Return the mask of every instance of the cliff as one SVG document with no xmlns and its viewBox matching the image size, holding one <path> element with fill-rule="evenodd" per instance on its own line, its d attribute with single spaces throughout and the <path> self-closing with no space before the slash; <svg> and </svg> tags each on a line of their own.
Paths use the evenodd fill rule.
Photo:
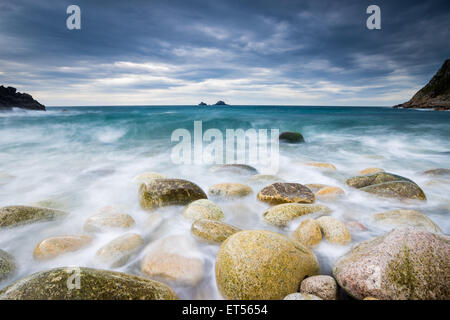
<svg viewBox="0 0 450 320">
<path fill-rule="evenodd" d="M 9 110 L 13 108 L 19 108 L 31 110 L 41 110 L 45 111 L 45 106 L 41 104 L 37 101 L 33 99 L 31 95 L 24 93 L 17 92 L 16 88 L 10 87 L 4 87 L 3 84 L 0 88 L 0 110 Z"/>
</svg>

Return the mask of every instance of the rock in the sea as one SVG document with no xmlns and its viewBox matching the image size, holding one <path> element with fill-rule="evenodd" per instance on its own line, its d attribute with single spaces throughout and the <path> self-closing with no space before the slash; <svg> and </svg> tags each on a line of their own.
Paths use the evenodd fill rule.
<svg viewBox="0 0 450 320">
<path fill-rule="evenodd" d="M 240 183 L 219 183 L 221 184 L 216 184 L 210 187 L 209 192 L 210 195 L 214 197 L 220 197 L 229 198 L 244 197 L 254 192 L 253 191 L 250 186 Z"/>
<path fill-rule="evenodd" d="M 450 169 L 439 168 L 437 169 L 433 169 L 425 171 L 424 174 L 428 175 L 437 176 L 450 176 Z"/>
<path fill-rule="evenodd" d="M 263 214 L 263 219 L 268 223 L 276 226 L 283 227 L 287 226 L 289 222 L 301 216 L 313 213 L 319 212 L 323 214 L 327 214 L 331 212 L 331 209 L 326 206 L 318 204 L 312 204 L 290 203 L 286 203 L 284 204 L 276 205 L 266 210 Z"/>
<path fill-rule="evenodd" d="M 267 184 L 268 183 L 283 182 L 284 180 L 277 176 L 273 175 L 259 174 L 258 174 L 251 176 L 248 180 L 249 182 L 256 183 L 263 183 Z"/>
<path fill-rule="evenodd" d="M 150 244 L 145 250 L 146 254 L 141 263 L 141 269 L 142 273 L 152 278 L 159 279 L 183 286 L 195 286 L 203 279 L 204 273 L 204 261 L 194 241 L 189 237 L 178 235 L 171 235 Z"/>
<path fill-rule="evenodd" d="M 84 230 L 87 232 L 104 232 L 109 230 L 120 229 L 128 229 L 134 226 L 135 222 L 133 218 L 129 215 L 121 212 L 123 211 L 119 209 L 112 206 L 108 206 L 103 208 L 96 214 L 92 216 L 87 219 L 84 225 Z"/>
<path fill-rule="evenodd" d="M 345 193 L 343 189 L 335 186 L 328 186 L 318 190 L 315 194 L 316 198 L 319 200 L 329 201 L 330 200 L 334 200 L 338 198 L 343 196 Z"/>
<path fill-rule="evenodd" d="M 302 221 L 300 225 L 297 227 L 291 235 L 291 237 L 298 241 L 307 247 L 311 247 L 316 245 L 320 243 L 322 239 L 322 233 L 319 224 L 315 220 L 311 219 L 307 219 Z"/>
<path fill-rule="evenodd" d="M 315 196 L 313 192 L 308 188 L 301 184 L 297 183 L 274 183 L 265 187 L 257 194 L 257 198 L 262 201 L 271 204 L 294 203 L 313 203 L 315 200 Z"/>
<path fill-rule="evenodd" d="M 450 59 L 447 59 L 442 66 L 425 87 L 420 90 L 407 102 L 394 106 L 394 108 L 432 108 L 441 111 L 450 109 Z"/>
<path fill-rule="evenodd" d="M 36 110 L 45 111 L 45 106 L 41 104 L 37 101 L 33 99 L 31 95 L 24 93 L 17 92 L 16 88 L 10 87 L 4 87 L 3 84 L 0 88 L 0 110 L 9 110 L 13 108 L 21 108 L 31 110 Z"/>
<path fill-rule="evenodd" d="M 175 292 L 168 286 L 159 282 L 128 274 L 104 270 L 79 267 L 67 267 L 53 269 L 36 273 L 19 280 L 6 288 L 0 292 L 0 300 L 174 300 L 178 298 Z"/>
<path fill-rule="evenodd" d="M 204 219 L 200 219 L 193 222 L 191 229 L 191 233 L 196 236 L 207 241 L 216 243 L 220 243 L 226 240 L 230 236 L 235 233 L 236 233 L 242 230 L 226 223 L 215 220 Z"/>
<path fill-rule="evenodd" d="M 164 179 L 165 177 L 164 175 L 154 172 L 147 172 L 140 174 L 133 179 L 133 182 L 140 183 L 146 183 L 150 182 L 155 179 Z"/>
<path fill-rule="evenodd" d="M 229 105 L 224 102 L 225 101 L 220 100 L 218 101 L 213 105 L 218 106 L 226 106 Z"/>
<path fill-rule="evenodd" d="M 385 172 L 385 170 L 381 168 L 377 168 L 371 167 L 372 168 L 367 168 L 360 171 L 359 173 L 362 175 L 371 175 L 376 173 Z"/>
<path fill-rule="evenodd" d="M 8 206 L 0 208 L 0 227 L 12 227 L 31 223 L 39 221 L 47 221 L 65 217 L 68 214 L 62 211 L 48 208 L 25 206 Z"/>
<path fill-rule="evenodd" d="M 207 219 L 220 220 L 224 218 L 224 214 L 222 210 L 218 205 L 211 201 L 207 199 L 201 199 L 193 202 L 187 205 L 182 214 L 186 218 L 192 221 L 199 219 Z"/>
<path fill-rule="evenodd" d="M 330 242 L 336 244 L 345 245 L 351 242 L 351 235 L 349 230 L 345 224 L 341 221 L 333 217 L 327 216 L 323 216 L 315 220 L 319 225 L 325 239 Z"/>
<path fill-rule="evenodd" d="M 374 219 L 377 224 L 394 227 L 412 227 L 416 229 L 425 231 L 438 233 L 442 233 L 442 230 L 432 220 L 422 213 L 418 211 L 412 210 L 393 210 L 385 212 L 375 214 Z"/>
<path fill-rule="evenodd" d="M 409 179 L 393 174 L 385 172 L 381 172 L 370 175 L 352 177 L 346 181 L 346 184 L 352 187 L 357 188 L 362 191 L 378 195 L 379 196 L 391 198 L 407 199 L 426 200 L 426 197 L 423 191 L 416 183 Z"/>
<path fill-rule="evenodd" d="M 96 252 L 96 257 L 97 261 L 108 266 L 108 267 L 115 268 L 120 267 L 126 264 L 130 257 L 139 250 L 142 246 L 144 241 L 142 237 L 138 234 L 134 233 L 130 233 L 121 236 L 113 240 L 102 247 Z"/>
<path fill-rule="evenodd" d="M 304 138 L 302 134 L 297 132 L 282 132 L 279 136 L 279 140 L 280 142 L 295 143 L 303 143 L 305 142 Z"/>
<path fill-rule="evenodd" d="M 249 165 L 243 164 L 223 164 L 225 165 L 220 165 L 212 167 L 209 171 L 216 173 L 231 173 L 241 175 L 253 175 L 258 174 L 258 170 L 253 167 Z"/>
<path fill-rule="evenodd" d="M 334 165 L 330 163 L 314 162 L 306 162 L 305 165 L 317 167 L 323 169 L 335 171 L 337 170 L 335 166 Z"/>
<path fill-rule="evenodd" d="M 178 179 L 155 179 L 147 183 L 142 184 L 139 189 L 139 196 L 141 207 L 145 210 L 152 210 L 160 207 L 172 205 L 186 205 L 193 201 L 201 199 L 207 199 L 205 192 L 200 187 L 194 183 L 186 180 Z"/>
<path fill-rule="evenodd" d="M 319 275 L 313 276 L 307 278 L 301 282 L 300 289 L 301 294 L 311 294 L 316 296 L 324 300 L 337 300 L 337 284 L 334 278 L 330 276 L 324 275 Z"/>
<path fill-rule="evenodd" d="M 48 238 L 43 240 L 37 244 L 33 252 L 34 258 L 38 260 L 44 260 L 53 259 L 65 253 L 77 251 L 84 248 L 92 242 L 92 237 L 81 235 L 82 236 L 74 235 L 70 235 L 66 236 L 57 236 Z"/>
<path fill-rule="evenodd" d="M 319 191 L 319 190 L 324 188 L 329 187 L 329 185 L 321 184 L 313 183 L 315 184 L 305 184 L 305 186 L 309 188 L 311 191 L 315 192 Z"/>
<path fill-rule="evenodd" d="M 450 237 L 411 228 L 403 228 L 393 230 L 382 236 L 360 243 L 352 248 L 350 252 L 338 259 L 335 264 L 333 270 L 334 277 L 342 288 L 352 296 L 358 299 L 362 299 L 368 296 L 383 300 L 402 300 L 406 299 L 415 300 L 450 300 Z"/>
<path fill-rule="evenodd" d="M 0 282 L 1 282 L 6 279 L 13 274 L 16 268 L 16 265 L 15 260 L 12 255 L 11 255 L 4 251 L 0 249 Z"/>
<path fill-rule="evenodd" d="M 219 249 L 215 266 L 217 286 L 224 299 L 246 299 L 250 300 L 257 299 L 281 299 L 290 293 L 297 291 L 301 281 L 306 277 L 318 274 L 319 267 L 316 257 L 310 250 L 296 241 L 292 240 L 281 234 L 263 230 L 249 230 L 236 233 L 223 242 Z"/>
<path fill-rule="evenodd" d="M 294 293 L 292 293 L 286 296 L 283 300 L 324 300 L 312 294 L 308 294 L 296 292 Z"/>
</svg>

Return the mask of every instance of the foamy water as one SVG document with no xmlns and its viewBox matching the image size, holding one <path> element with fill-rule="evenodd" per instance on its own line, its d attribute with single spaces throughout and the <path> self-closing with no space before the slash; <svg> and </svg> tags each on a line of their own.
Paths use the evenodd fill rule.
<svg viewBox="0 0 450 320">
<path fill-rule="evenodd" d="M 70 215 L 65 220 L 46 222 L 0 230 L 0 248 L 12 254 L 17 261 L 18 269 L 14 277 L 1 284 L 2 287 L 20 278 L 35 272 L 59 266 L 73 266 L 100 267 L 94 259 L 95 252 L 109 241 L 124 233 L 133 232 L 141 234 L 147 244 L 169 235 L 190 235 L 191 222 L 181 216 L 182 207 L 174 206 L 157 210 L 163 218 L 162 224 L 153 230 L 145 224 L 150 214 L 140 208 L 138 200 L 138 185 L 132 181 L 135 176 L 146 171 L 158 172 L 168 177 L 185 179 L 195 182 L 206 191 L 211 185 L 222 182 L 241 182 L 252 186 L 254 194 L 242 199 L 228 200 L 213 199 L 225 212 L 225 222 L 244 229 L 266 229 L 289 235 L 298 225 L 302 219 L 294 220 L 285 230 L 263 223 L 262 213 L 269 206 L 256 200 L 256 194 L 264 185 L 252 182 L 242 175 L 212 173 L 207 165 L 173 165 L 170 156 L 171 149 L 175 144 L 170 141 L 172 131 L 180 127 L 193 131 L 193 120 L 202 120 L 204 128 L 233 129 L 263 128 L 302 132 L 308 143 L 299 145 L 280 145 L 280 169 L 277 175 L 287 182 L 328 184 L 341 187 L 346 193 L 342 199 L 331 202 L 322 202 L 333 210 L 331 215 L 346 221 L 356 220 L 368 227 L 368 231 L 352 231 L 352 243 L 347 246 L 332 245 L 324 241 L 313 250 L 320 262 L 321 273 L 329 275 L 334 260 L 356 243 L 382 234 L 390 229 L 381 228 L 372 222 L 373 213 L 402 208 L 421 210 L 436 223 L 447 235 L 450 230 L 450 198 L 450 184 L 448 180 L 422 175 L 423 171 L 435 168 L 449 168 L 450 152 L 450 114 L 446 113 L 382 108 L 217 107 L 211 108 L 185 107 L 116 107 L 112 108 L 68 108 L 66 113 L 60 108 L 51 108 L 46 112 L 17 111 L 0 114 L 0 206 L 32 204 L 39 201 L 50 200 L 59 202 Z M 97 235 L 91 245 L 85 249 L 48 261 L 34 261 L 32 252 L 37 243 L 48 236 L 82 234 L 85 220 L 106 205 L 122 206 L 136 221 L 136 226 L 125 232 L 110 232 Z M 344 181 L 366 167 L 378 167 L 413 180 L 422 187 L 429 199 L 425 202 L 406 203 L 390 199 L 377 198 L 346 186 Z M 195 287 L 174 287 L 181 298 L 202 299 L 221 299 L 215 284 L 214 266 L 218 245 L 206 244 L 195 239 L 204 260 L 205 275 L 201 284 Z M 145 251 L 141 251 L 131 258 L 125 266 L 113 270 L 140 275 L 140 263 Z M 336 173 L 300 164 L 305 161 L 329 162 L 337 167 Z M 256 166 L 263 174 L 267 168 Z"/>
</svg>

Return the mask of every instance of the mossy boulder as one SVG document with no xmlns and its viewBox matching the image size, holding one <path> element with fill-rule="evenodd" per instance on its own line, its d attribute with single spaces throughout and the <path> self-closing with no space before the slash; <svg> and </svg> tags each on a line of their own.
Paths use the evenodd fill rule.
<svg viewBox="0 0 450 320">
<path fill-rule="evenodd" d="M 307 247 L 311 247 L 316 245 L 320 243 L 322 239 L 322 233 L 319 224 L 315 220 L 311 219 L 304 219 L 300 224 L 294 231 L 291 235 L 291 237 Z"/>
<path fill-rule="evenodd" d="M 255 168 L 249 165 L 243 164 L 226 164 L 222 165 L 218 165 L 213 167 L 209 170 L 215 173 L 229 173 L 241 175 L 253 175 L 258 174 L 258 170 Z"/>
<path fill-rule="evenodd" d="M 263 230 L 249 230 L 236 233 L 223 242 L 219 249 L 217 256 L 215 269 L 216 273 L 216 281 L 220 292 L 225 299 L 242 299 L 247 300 L 262 299 L 282 299 L 288 294 L 297 291 L 301 282 L 304 278 L 318 273 L 319 267 L 316 257 L 311 251 L 296 241 L 292 240 L 281 234 Z"/>
<path fill-rule="evenodd" d="M 177 299 L 176 293 L 168 286 L 159 282 L 123 273 L 97 269 L 65 267 L 53 269 L 36 273 L 17 281 L 0 292 L 0 300 L 173 300 Z M 79 289 L 77 288 L 76 278 L 79 274 Z"/>
<path fill-rule="evenodd" d="M 4 251 L 0 249 L 0 282 L 6 279 L 13 274 L 16 268 L 15 260 L 12 255 L 11 255 Z"/>
<path fill-rule="evenodd" d="M 352 187 L 357 188 L 362 191 L 378 195 L 383 197 L 405 199 L 426 200 L 425 192 L 414 182 L 408 178 L 385 172 L 380 172 L 371 175 L 359 176 L 353 177 L 347 180 L 346 184 Z"/>
<path fill-rule="evenodd" d="M 284 227 L 288 225 L 290 221 L 305 215 L 314 213 L 319 212 L 323 214 L 327 214 L 331 212 L 331 209 L 324 205 L 318 204 L 312 204 L 290 203 L 286 203 L 284 204 L 277 205 L 268 209 L 263 213 L 263 217 L 264 221 L 275 226 Z"/>
<path fill-rule="evenodd" d="M 338 259 L 333 268 L 333 274 L 339 285 L 348 293 L 359 300 L 368 297 L 372 297 L 383 300 L 432 300 L 437 299 L 450 300 L 450 237 L 411 228 L 393 229 L 384 235 L 361 243 L 353 247 L 350 252 Z"/>
<path fill-rule="evenodd" d="M 302 134 L 297 132 L 283 132 L 279 134 L 279 140 L 280 142 L 291 143 L 303 143 L 305 142 L 304 138 Z"/>
<path fill-rule="evenodd" d="M 257 198 L 262 201 L 273 205 L 285 203 L 313 203 L 315 200 L 315 195 L 310 189 L 303 185 L 298 183 L 274 183 L 265 187 L 257 194 Z"/>
<path fill-rule="evenodd" d="M 191 233 L 196 236 L 200 238 L 209 242 L 220 243 L 226 240 L 230 236 L 235 233 L 236 233 L 242 230 L 226 223 L 215 220 L 204 219 L 200 219 L 193 222 L 191 229 Z"/>
<path fill-rule="evenodd" d="M 48 238 L 41 241 L 37 244 L 33 252 L 34 258 L 38 260 L 44 260 L 53 259 L 65 253 L 77 251 L 89 245 L 93 241 L 92 237 L 81 235 L 82 236 L 74 235 L 70 235 L 66 236 L 57 236 Z"/>
<path fill-rule="evenodd" d="M 438 233 L 442 233 L 442 230 L 432 220 L 422 213 L 418 211 L 414 210 L 393 210 L 385 212 L 374 214 L 374 221 L 378 224 L 383 226 L 398 227 L 412 227 L 416 229 L 425 231 Z"/>
<path fill-rule="evenodd" d="M 187 205 L 182 214 L 186 218 L 192 221 L 199 219 L 207 219 L 220 220 L 224 218 L 224 214 L 222 210 L 218 205 L 211 201 L 207 199 L 201 199 L 193 202 Z"/>
<path fill-rule="evenodd" d="M 95 257 L 97 261 L 108 266 L 108 267 L 115 268 L 120 267 L 126 264 L 130 257 L 139 250 L 142 246 L 144 242 L 143 238 L 139 234 L 133 233 L 129 233 L 114 239 L 99 249 L 96 253 Z"/>
<path fill-rule="evenodd" d="M 250 186 L 240 183 L 219 183 L 221 184 L 216 184 L 210 187 L 209 190 L 209 194 L 214 197 L 233 198 L 245 197 L 246 196 L 254 192 L 253 191 Z"/>
<path fill-rule="evenodd" d="M 174 205 L 186 205 L 190 202 L 201 199 L 207 199 L 205 192 L 200 187 L 194 183 L 183 179 L 155 179 L 150 182 L 141 184 L 139 191 L 139 196 L 141 207 L 145 210 L 153 210 L 159 207 Z"/>
<path fill-rule="evenodd" d="M 300 288 L 300 292 L 303 294 L 311 294 L 316 296 L 324 300 L 337 300 L 338 289 L 337 284 L 334 278 L 330 276 L 326 275 L 318 275 L 309 277 L 302 281 Z"/>
<path fill-rule="evenodd" d="M 333 217 L 328 216 L 324 216 L 317 219 L 316 220 L 322 232 L 324 238 L 331 243 L 336 244 L 343 245 L 348 245 L 351 241 L 351 235 L 349 230 L 345 224 L 341 221 Z"/>
<path fill-rule="evenodd" d="M 67 213 L 63 211 L 47 208 L 42 207 L 22 206 L 9 206 L 0 208 L 0 227 L 12 227 L 36 222 L 41 221 L 47 221 L 65 217 Z"/>
</svg>

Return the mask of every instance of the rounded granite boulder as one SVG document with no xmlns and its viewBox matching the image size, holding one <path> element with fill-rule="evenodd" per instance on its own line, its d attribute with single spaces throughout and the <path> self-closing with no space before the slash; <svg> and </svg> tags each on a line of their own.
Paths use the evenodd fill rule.
<svg viewBox="0 0 450 320">
<path fill-rule="evenodd" d="M 223 164 L 225 165 L 220 165 L 212 167 L 209 171 L 216 173 L 229 173 L 241 175 L 253 175 L 258 174 L 258 170 L 255 168 L 249 165 L 243 164 Z"/>
<path fill-rule="evenodd" d="M 139 250 L 142 246 L 144 242 L 143 238 L 139 234 L 133 233 L 129 233 L 114 239 L 99 249 L 96 253 L 95 257 L 97 261 L 108 266 L 112 268 L 117 268 L 122 266 L 126 264 L 130 257 Z"/>
<path fill-rule="evenodd" d="M 311 294 L 316 296 L 324 300 L 337 300 L 337 296 L 338 292 L 337 284 L 334 278 L 330 276 L 326 275 L 318 275 L 309 277 L 302 281 L 300 288 L 300 292 L 303 294 Z"/>
<path fill-rule="evenodd" d="M 264 221 L 270 224 L 280 227 L 284 227 L 288 225 L 290 221 L 305 215 L 319 212 L 323 214 L 327 214 L 331 212 L 331 209 L 324 205 L 318 204 L 289 203 L 285 203 L 268 208 L 263 214 Z"/>
<path fill-rule="evenodd" d="M 221 184 L 216 184 L 210 187 L 209 192 L 210 195 L 214 197 L 235 198 L 244 197 L 254 192 L 253 191 L 250 186 L 240 183 L 219 183 Z"/>
<path fill-rule="evenodd" d="M 140 174 L 133 178 L 133 182 L 138 183 L 147 183 L 152 181 L 155 179 L 164 179 L 165 177 L 164 175 L 154 172 L 145 172 L 141 174 Z"/>
<path fill-rule="evenodd" d="M 369 168 L 364 169 L 359 172 L 362 175 L 370 175 L 378 173 L 385 172 L 385 170 L 381 168 L 371 167 Z"/>
<path fill-rule="evenodd" d="M 313 192 L 307 187 L 301 184 L 297 183 L 274 183 L 265 187 L 257 194 L 257 198 L 262 201 L 270 204 L 295 203 L 313 203 L 315 200 L 315 196 Z"/>
<path fill-rule="evenodd" d="M 223 242 L 219 249 L 217 256 L 215 268 L 217 285 L 220 292 L 225 299 L 242 299 L 247 300 L 262 299 L 281 299 L 290 293 L 297 291 L 301 282 L 306 277 L 318 274 L 319 267 L 316 257 L 311 251 L 296 241 L 292 240 L 281 234 L 263 230 L 248 230 L 236 233 Z"/>
<path fill-rule="evenodd" d="M 343 196 L 345 193 L 343 189 L 335 186 L 326 186 L 326 187 L 319 189 L 315 194 L 315 195 L 318 200 L 328 201 L 337 199 Z"/>
<path fill-rule="evenodd" d="M 382 236 L 362 242 L 355 246 L 346 254 L 337 260 L 333 268 L 333 274 L 339 285 L 352 296 L 358 299 L 363 299 L 367 297 L 372 297 L 383 300 L 450 300 L 450 237 L 411 228 L 403 228 L 393 230 Z"/>
<path fill-rule="evenodd" d="M 291 237 L 298 241 L 307 247 L 311 247 L 316 245 L 320 243 L 322 239 L 322 233 L 319 224 L 315 220 L 311 219 L 305 219 L 300 224 L 294 231 L 291 235 Z"/>
<path fill-rule="evenodd" d="M 450 176 L 450 169 L 439 168 L 437 169 L 433 169 L 425 171 L 424 174 L 428 175 L 437 176 Z"/>
<path fill-rule="evenodd" d="M 101 209 L 98 213 L 93 215 L 87 219 L 84 225 L 84 231 L 89 232 L 104 232 L 110 230 L 114 230 L 121 229 L 125 230 L 131 228 L 135 225 L 135 220 L 129 215 L 125 213 L 121 210 L 112 206 L 108 206 Z"/>
<path fill-rule="evenodd" d="M 139 191 L 139 196 L 141 207 L 145 210 L 153 210 L 159 207 L 174 205 L 186 205 L 190 202 L 201 199 L 207 199 L 205 192 L 200 187 L 194 183 L 183 179 L 155 179 L 149 182 L 141 184 Z"/>
<path fill-rule="evenodd" d="M 47 208 L 42 207 L 22 206 L 8 206 L 0 208 L 0 227 L 12 227 L 31 223 L 41 221 L 46 221 L 53 220 L 67 216 L 67 213 L 63 211 Z"/>
<path fill-rule="evenodd" d="M 375 223 L 384 226 L 393 227 L 412 227 L 416 229 L 425 231 L 438 233 L 442 233 L 442 230 L 429 218 L 425 215 L 419 211 L 411 210 L 401 210 L 393 210 L 385 212 L 375 214 L 374 219 Z"/>
<path fill-rule="evenodd" d="M 348 245 L 351 241 L 351 237 L 350 232 L 347 226 L 341 221 L 333 217 L 328 216 L 324 216 L 317 219 L 316 220 L 322 232 L 324 238 L 331 243 L 336 244 L 343 245 Z"/>
<path fill-rule="evenodd" d="M 89 245 L 93 241 L 92 237 L 81 235 L 82 236 L 74 235 L 68 236 L 57 236 L 48 238 L 43 240 L 37 244 L 33 252 L 33 257 L 38 260 L 44 260 L 53 259 L 65 253 L 77 251 Z"/>
<path fill-rule="evenodd" d="M 14 257 L 6 252 L 0 249 L 0 282 L 6 279 L 13 274 L 16 268 L 16 265 Z"/>
<path fill-rule="evenodd" d="M 302 134 L 297 132 L 283 132 L 279 134 L 279 140 L 280 142 L 293 143 L 303 143 L 305 142 L 304 138 Z"/>
<path fill-rule="evenodd" d="M 204 219 L 201 219 L 194 221 L 191 227 L 191 233 L 196 236 L 200 238 L 209 242 L 220 243 L 226 240 L 230 236 L 235 233 L 236 233 L 242 230 L 238 228 L 220 221 L 214 220 Z"/>
<path fill-rule="evenodd" d="M 0 292 L 0 300 L 174 300 L 178 298 L 175 292 L 168 286 L 159 282 L 128 274 L 104 270 L 80 267 L 67 267 L 53 269 L 36 273 L 19 280 L 9 286 Z"/>
<path fill-rule="evenodd" d="M 207 219 L 220 220 L 224 218 L 224 214 L 222 210 L 218 205 L 211 201 L 207 199 L 202 199 L 189 203 L 185 208 L 182 213 L 184 217 L 192 221 L 199 219 Z"/>
<path fill-rule="evenodd" d="M 324 300 L 320 298 L 319 297 L 312 294 L 303 293 L 295 292 L 296 293 L 292 293 L 283 298 L 283 300 Z"/>
</svg>

